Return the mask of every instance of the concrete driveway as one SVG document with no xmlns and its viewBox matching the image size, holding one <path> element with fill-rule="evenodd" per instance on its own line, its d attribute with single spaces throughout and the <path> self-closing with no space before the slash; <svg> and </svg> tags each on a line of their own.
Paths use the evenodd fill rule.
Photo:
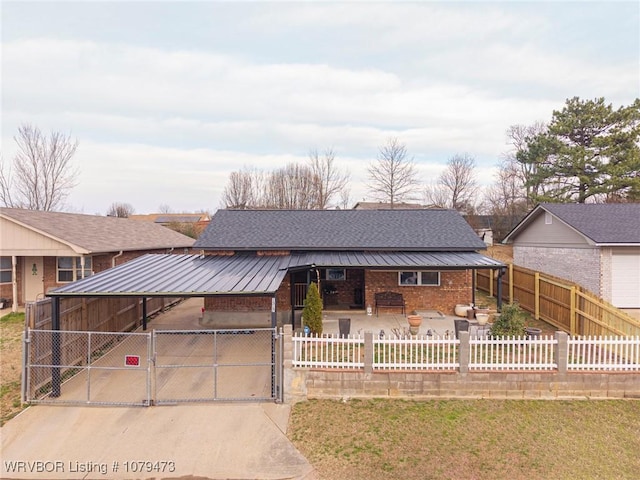
<svg viewBox="0 0 640 480">
<path fill-rule="evenodd" d="M 149 407 L 126 407 L 39 405 L 30 407 L 1 427 L 0 478 L 5 479 L 238 479 L 313 479 L 313 468 L 285 437 L 291 406 L 272 403 L 193 403 Z M 182 303 L 152 319 L 150 328 L 198 329 L 202 299 L 195 298 Z M 117 388 L 132 389 L 133 385 L 124 384 Z"/>
<path fill-rule="evenodd" d="M 212 404 L 122 408 L 116 407 L 35 406 L 27 409 L 0 429 L 2 440 L 0 478 L 7 479 L 260 479 L 315 479 L 312 467 L 288 440 L 285 434 L 290 410 L 288 406 L 265 403 L 253 404 Z"/>
</svg>

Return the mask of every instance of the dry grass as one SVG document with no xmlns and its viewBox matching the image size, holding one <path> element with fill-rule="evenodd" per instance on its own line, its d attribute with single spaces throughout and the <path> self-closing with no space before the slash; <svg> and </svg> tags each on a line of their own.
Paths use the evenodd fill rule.
<svg viewBox="0 0 640 480">
<path fill-rule="evenodd" d="M 316 469 L 321 479 L 377 480 L 382 479 L 516 479 L 636 478 L 640 469 L 640 457 L 636 454 L 640 447 L 640 401 L 603 401 L 439 400 L 420 402 L 396 400 L 352 400 L 345 402 L 313 400 L 295 405 L 291 415 L 289 437 Z"/>
<path fill-rule="evenodd" d="M 24 330 L 24 313 L 11 313 L 0 318 L 0 426 L 22 410 L 20 398 L 21 392 L 22 334 Z"/>
</svg>

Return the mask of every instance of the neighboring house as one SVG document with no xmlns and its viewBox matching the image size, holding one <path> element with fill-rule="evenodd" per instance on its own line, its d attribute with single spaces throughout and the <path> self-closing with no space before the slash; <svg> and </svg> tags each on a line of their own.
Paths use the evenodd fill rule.
<svg viewBox="0 0 640 480">
<path fill-rule="evenodd" d="M 167 227 L 179 232 L 195 238 L 201 234 L 207 226 L 210 219 L 209 215 L 205 213 L 197 213 L 193 214 L 187 213 L 158 213 L 154 214 L 148 214 L 130 215 L 128 218 L 132 220 L 137 220 L 151 222 Z"/>
<path fill-rule="evenodd" d="M 640 202 L 619 204 L 542 204 L 533 209 L 505 238 L 504 243 L 513 243 L 514 264 L 566 279 L 582 286 L 619 308 L 640 308 Z"/>
<path fill-rule="evenodd" d="M 195 240 L 160 225 L 121 218 L 6 208 L 0 208 L 0 297 L 22 304 L 42 298 L 51 289 L 89 276 L 147 253 L 190 252 Z"/>
<path fill-rule="evenodd" d="M 278 259 L 280 275 L 273 300 L 281 322 L 289 322 L 303 307 L 307 287 L 311 281 L 319 281 L 325 309 L 374 309 L 376 293 L 390 291 L 402 294 L 406 304 L 406 312 L 428 310 L 452 314 L 456 304 L 473 302 L 474 298 L 472 270 L 482 268 L 501 269 L 504 264 L 477 253 L 486 247 L 458 212 L 443 209 L 387 210 L 220 210 L 213 216 L 207 229 L 193 246 L 204 253 L 237 260 L 237 269 L 249 271 L 251 283 L 261 279 L 265 259 Z M 248 295 L 253 292 L 247 288 L 244 296 L 206 296 L 205 301 L 205 316 L 217 325 L 231 312 L 271 311 L 272 298 Z"/>
<path fill-rule="evenodd" d="M 367 202 L 363 201 L 361 202 L 357 202 L 353 208 L 353 209 L 358 210 L 371 210 L 396 209 L 417 209 L 440 208 L 434 205 L 423 205 L 414 203 L 410 203 L 400 202 L 393 204 L 386 202 Z"/>
</svg>

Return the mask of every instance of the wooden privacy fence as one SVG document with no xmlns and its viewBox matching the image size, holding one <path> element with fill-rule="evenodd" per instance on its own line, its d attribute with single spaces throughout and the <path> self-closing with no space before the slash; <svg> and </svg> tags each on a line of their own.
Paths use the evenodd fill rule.
<svg viewBox="0 0 640 480">
<path fill-rule="evenodd" d="M 525 310 L 531 313 L 535 319 L 542 320 L 572 335 L 589 336 L 640 336 L 640 322 L 582 287 L 546 274 L 509 264 L 506 272 L 502 277 L 503 286 L 502 293 L 502 302 L 516 302 Z M 494 297 L 497 291 L 497 273 L 492 270 L 476 270 L 476 288 Z"/>
<path fill-rule="evenodd" d="M 117 297 L 94 297 L 90 298 L 60 298 L 60 330 L 71 331 L 118 332 L 133 330 L 141 323 L 143 310 L 141 298 Z M 27 328 L 42 330 L 52 330 L 52 306 L 51 298 L 27 304 L 25 310 L 25 320 Z M 155 297 L 147 299 L 147 315 L 152 315 L 172 304 L 181 300 L 177 298 L 161 298 Z"/>
</svg>

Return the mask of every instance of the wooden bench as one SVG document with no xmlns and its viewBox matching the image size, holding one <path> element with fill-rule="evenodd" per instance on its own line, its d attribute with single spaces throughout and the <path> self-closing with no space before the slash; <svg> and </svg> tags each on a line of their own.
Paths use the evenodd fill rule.
<svg viewBox="0 0 640 480">
<path fill-rule="evenodd" d="M 384 292 L 380 292 L 375 294 L 375 308 L 376 316 L 378 316 L 378 310 L 380 307 L 385 308 L 401 308 L 402 313 L 405 314 L 405 310 L 406 306 L 402 294 L 395 292 L 386 291 Z"/>
</svg>

